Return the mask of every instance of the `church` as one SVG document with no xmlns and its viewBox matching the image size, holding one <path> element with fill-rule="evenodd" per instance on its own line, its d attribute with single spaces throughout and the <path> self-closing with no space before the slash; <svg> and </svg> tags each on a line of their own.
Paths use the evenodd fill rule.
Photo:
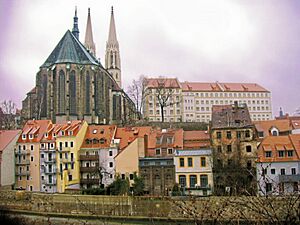
<svg viewBox="0 0 300 225">
<path fill-rule="evenodd" d="M 106 44 L 105 63 L 104 68 L 96 56 L 96 51 L 93 37 L 90 8 L 88 14 L 84 44 L 80 42 L 78 24 L 77 9 L 75 9 L 75 13 L 72 31 L 68 30 L 64 35 L 46 60 L 41 66 L 36 76 L 36 85 L 27 95 L 25 99 L 22 103 L 22 117 L 25 121 L 29 119 L 49 119 L 56 123 L 73 120 L 84 120 L 91 124 L 124 124 L 129 123 L 136 118 L 135 106 L 133 102 L 123 90 L 121 80 L 121 66 L 119 48 L 116 32 L 113 7 L 112 7 L 108 39 Z"/>
</svg>

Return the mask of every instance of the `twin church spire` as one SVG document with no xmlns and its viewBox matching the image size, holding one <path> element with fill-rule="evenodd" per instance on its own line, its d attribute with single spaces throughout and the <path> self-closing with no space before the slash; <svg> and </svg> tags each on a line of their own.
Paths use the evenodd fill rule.
<svg viewBox="0 0 300 225">
<path fill-rule="evenodd" d="M 113 77 L 120 88 L 121 86 L 121 66 L 119 48 L 119 44 L 117 40 L 116 30 L 115 25 L 113 6 L 111 9 L 111 17 L 110 22 L 108 39 L 106 43 L 105 63 L 105 67 L 108 71 Z M 95 57 L 96 57 L 96 49 L 95 44 L 93 38 L 92 26 L 91 21 L 90 8 L 88 8 L 88 13 L 86 29 L 84 45 L 89 52 Z M 73 19 L 74 21 L 72 32 L 75 37 L 79 40 L 78 18 L 77 15 L 77 7 L 75 10 L 75 15 Z"/>
</svg>

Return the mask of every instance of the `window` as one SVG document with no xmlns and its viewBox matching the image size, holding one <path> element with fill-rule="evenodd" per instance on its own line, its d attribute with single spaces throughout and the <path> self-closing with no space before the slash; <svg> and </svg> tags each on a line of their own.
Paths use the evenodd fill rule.
<svg viewBox="0 0 300 225">
<path fill-rule="evenodd" d="M 172 144 L 173 142 L 173 138 L 171 137 L 167 137 L 167 144 Z"/>
<path fill-rule="evenodd" d="M 275 169 L 271 169 L 271 174 L 274 175 L 275 173 Z"/>
<path fill-rule="evenodd" d="M 44 154 L 41 154 L 41 158 L 44 158 Z"/>
<path fill-rule="evenodd" d="M 196 186 L 197 182 L 197 176 L 195 175 L 190 175 L 190 187 L 192 188 Z"/>
<path fill-rule="evenodd" d="M 179 183 L 181 187 L 186 187 L 186 176 L 184 175 L 179 175 Z"/>
<path fill-rule="evenodd" d="M 277 130 L 273 130 L 272 132 L 272 136 L 278 136 L 278 134 Z"/>
<path fill-rule="evenodd" d="M 227 139 L 231 139 L 232 138 L 231 133 L 231 131 L 227 131 L 226 133 L 227 135 Z"/>
<path fill-rule="evenodd" d="M 291 168 L 291 174 L 294 175 L 296 174 L 296 168 Z"/>
<path fill-rule="evenodd" d="M 279 158 L 280 157 L 284 157 L 284 151 L 278 151 Z"/>
<path fill-rule="evenodd" d="M 267 193 L 272 191 L 272 183 L 266 183 L 266 191 Z"/>
<path fill-rule="evenodd" d="M 155 153 L 157 154 L 155 155 L 160 155 L 161 153 L 161 149 L 159 148 L 157 148 Z"/>
<path fill-rule="evenodd" d="M 74 163 L 71 163 L 71 169 L 74 169 Z"/>
<path fill-rule="evenodd" d="M 227 152 L 232 152 L 232 146 L 231 145 L 227 145 Z"/>
<path fill-rule="evenodd" d="M 113 167 L 113 162 L 109 162 L 109 167 L 113 168 L 111 167 Z"/>
<path fill-rule="evenodd" d="M 264 132 L 263 131 L 259 131 L 258 134 L 259 137 L 264 137 Z"/>
<path fill-rule="evenodd" d="M 222 135 L 221 136 L 221 132 L 217 132 L 216 135 L 217 133 L 217 139 L 221 139 Z"/>
<path fill-rule="evenodd" d="M 133 180 L 134 179 L 134 175 L 132 174 L 130 174 L 129 177 L 130 180 Z"/>
<path fill-rule="evenodd" d="M 207 187 L 208 185 L 208 176 L 206 175 L 200 175 L 200 183 L 201 187 Z"/>
<path fill-rule="evenodd" d="M 34 160 L 33 156 L 31 156 L 31 162 L 35 161 Z"/>
<path fill-rule="evenodd" d="M 74 144 L 72 140 L 70 143 L 70 147 L 73 148 L 74 146 Z"/>
<path fill-rule="evenodd" d="M 222 151 L 222 147 L 223 146 L 219 145 L 217 147 L 218 152 L 221 153 Z"/>
<path fill-rule="evenodd" d="M 66 151 L 65 155 L 65 159 L 68 159 L 68 153 Z"/>
<path fill-rule="evenodd" d="M 74 161 L 74 153 L 71 153 L 71 161 Z"/>
<path fill-rule="evenodd" d="M 249 138 L 250 136 L 250 131 L 248 130 L 246 130 L 245 135 L 246 138 Z"/>
<path fill-rule="evenodd" d="M 168 149 L 168 154 L 173 154 L 173 149 L 171 148 Z"/>
<path fill-rule="evenodd" d="M 70 175 L 68 177 L 70 182 L 71 180 L 72 182 L 72 175 Z"/>
<path fill-rule="evenodd" d="M 26 134 L 22 134 L 22 140 L 25 140 L 26 138 Z"/>
<path fill-rule="evenodd" d="M 252 146 L 251 145 L 247 145 L 246 148 L 246 152 L 250 153 L 252 150 Z"/>
<path fill-rule="evenodd" d="M 65 142 L 65 147 L 68 147 L 68 142 Z"/>
<path fill-rule="evenodd" d="M 206 157 L 201 157 L 201 167 L 206 167 Z"/>
<path fill-rule="evenodd" d="M 63 146 L 62 148 L 63 144 L 61 141 L 59 144 L 59 149 L 62 150 Z"/>
<path fill-rule="evenodd" d="M 266 159 L 267 158 L 272 157 L 272 152 L 270 151 L 266 151 L 265 154 Z"/>
<path fill-rule="evenodd" d="M 293 150 L 288 150 L 287 153 L 288 157 L 293 157 Z"/>
<path fill-rule="evenodd" d="M 184 158 L 180 158 L 179 161 L 179 163 L 180 167 L 184 167 L 185 166 L 184 163 Z"/>
<path fill-rule="evenodd" d="M 193 165 L 193 159 L 192 158 L 188 158 L 188 167 L 192 167 Z"/>
<path fill-rule="evenodd" d="M 284 168 L 280 170 L 281 175 L 285 175 L 285 169 Z"/>
<path fill-rule="evenodd" d="M 121 174 L 121 177 L 124 181 L 126 177 L 125 178 L 125 174 Z"/>
<path fill-rule="evenodd" d="M 112 156 L 113 154 L 112 150 L 109 151 L 109 156 Z"/>
<path fill-rule="evenodd" d="M 161 138 L 156 138 L 156 144 L 161 144 Z"/>
<path fill-rule="evenodd" d="M 31 146 L 31 150 L 34 150 L 34 146 L 32 144 Z"/>
</svg>

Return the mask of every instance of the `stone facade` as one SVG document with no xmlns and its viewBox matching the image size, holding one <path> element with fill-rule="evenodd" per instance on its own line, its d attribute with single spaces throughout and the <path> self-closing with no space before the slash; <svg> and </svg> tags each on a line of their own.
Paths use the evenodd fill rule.
<svg viewBox="0 0 300 225">
<path fill-rule="evenodd" d="M 249 192 L 253 194 L 255 193 L 256 183 L 255 162 L 257 158 L 257 135 L 255 127 L 251 121 L 249 113 L 246 105 L 239 105 L 236 102 L 235 105 L 213 106 L 211 130 L 211 143 L 213 150 L 213 158 L 214 186 L 215 194 L 236 194 Z"/>
</svg>

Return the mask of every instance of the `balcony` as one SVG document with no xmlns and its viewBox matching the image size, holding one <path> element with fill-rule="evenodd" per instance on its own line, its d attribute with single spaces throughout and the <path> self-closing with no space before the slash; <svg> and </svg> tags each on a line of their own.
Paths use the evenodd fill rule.
<svg viewBox="0 0 300 225">
<path fill-rule="evenodd" d="M 296 174 L 292 175 L 279 175 L 279 182 L 282 183 L 288 183 L 299 182 L 300 180 L 300 174 Z"/>
<path fill-rule="evenodd" d="M 79 158 L 80 156 L 80 161 L 99 161 L 99 155 L 80 155 Z"/>
<path fill-rule="evenodd" d="M 56 159 L 52 158 L 50 159 L 44 159 L 44 162 L 47 163 L 55 163 L 56 161 Z"/>
<path fill-rule="evenodd" d="M 42 171 L 46 174 L 55 174 L 56 173 L 56 169 L 51 169 L 53 170 L 48 170 Z"/>
<path fill-rule="evenodd" d="M 20 151 L 16 151 L 16 155 L 29 155 L 30 153 L 30 152 L 26 150 L 22 150 Z"/>
<path fill-rule="evenodd" d="M 17 171 L 16 174 L 18 176 L 29 176 L 30 175 L 30 171 Z"/>
<path fill-rule="evenodd" d="M 99 184 L 99 181 L 101 180 L 97 179 L 89 178 L 91 179 L 80 179 L 80 183 L 83 184 Z"/>
<path fill-rule="evenodd" d="M 30 160 L 20 160 L 22 161 L 18 161 L 17 160 L 16 165 L 30 165 Z"/>
<path fill-rule="evenodd" d="M 94 166 L 96 167 L 82 167 L 80 168 L 80 172 L 88 172 L 89 173 L 98 172 L 99 168 L 100 167 Z"/>
</svg>

